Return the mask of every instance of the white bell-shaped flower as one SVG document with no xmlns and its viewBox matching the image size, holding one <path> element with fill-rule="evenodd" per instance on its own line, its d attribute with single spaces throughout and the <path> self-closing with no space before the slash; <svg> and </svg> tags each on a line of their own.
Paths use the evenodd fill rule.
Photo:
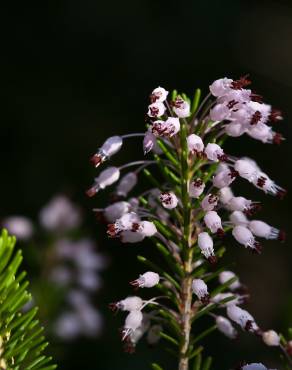
<svg viewBox="0 0 292 370">
<path fill-rule="evenodd" d="M 249 221 L 244 213 L 240 211 L 235 211 L 231 213 L 229 217 L 230 221 L 235 225 L 241 225 L 245 226 L 248 225 Z"/>
<path fill-rule="evenodd" d="M 160 194 L 159 198 L 164 208 L 169 209 L 173 209 L 177 207 L 178 203 L 178 199 L 176 195 L 172 192 L 164 192 Z"/>
<path fill-rule="evenodd" d="M 151 288 L 155 286 L 159 283 L 160 277 L 157 273 L 150 271 L 147 272 L 139 276 L 139 278 L 129 283 L 132 285 L 139 288 Z"/>
<path fill-rule="evenodd" d="M 242 135 L 246 132 L 246 127 L 243 125 L 239 123 L 234 122 L 230 122 L 232 123 L 227 124 L 224 129 L 225 133 L 229 136 L 234 137 L 238 137 Z"/>
<path fill-rule="evenodd" d="M 122 340 L 125 340 L 130 334 L 131 333 L 138 329 L 141 324 L 143 319 L 143 315 L 141 311 L 137 310 L 135 311 L 131 311 L 126 318 L 124 326 L 122 333 Z"/>
<path fill-rule="evenodd" d="M 160 117 L 165 113 L 166 108 L 163 103 L 158 102 L 154 102 L 156 103 L 153 103 L 148 106 L 148 110 L 147 114 L 148 116 L 153 118 Z"/>
<path fill-rule="evenodd" d="M 201 251 L 201 252 L 207 260 L 211 263 L 215 263 L 216 261 L 216 257 L 214 253 L 213 240 L 207 232 L 202 232 L 198 234 L 198 245 Z"/>
<path fill-rule="evenodd" d="M 210 111 L 210 119 L 213 121 L 220 121 L 227 120 L 230 116 L 231 112 L 227 105 L 225 104 L 216 104 Z"/>
<path fill-rule="evenodd" d="M 227 204 L 234 195 L 230 187 L 224 187 L 219 190 L 219 199 L 222 204 Z"/>
<path fill-rule="evenodd" d="M 194 279 L 192 283 L 192 289 L 194 293 L 202 303 L 206 304 L 209 303 L 209 298 L 208 288 L 205 282 L 201 279 Z"/>
<path fill-rule="evenodd" d="M 261 253 L 261 248 L 262 250 L 260 243 L 257 242 L 254 237 L 250 230 L 246 227 L 242 225 L 238 225 L 233 228 L 232 233 L 232 234 L 236 240 L 247 248 L 257 253 Z"/>
<path fill-rule="evenodd" d="M 234 167 L 241 177 L 249 181 L 250 182 L 252 182 L 258 178 L 258 171 L 256 167 L 249 161 L 245 159 L 240 159 L 235 162 Z"/>
<path fill-rule="evenodd" d="M 118 136 L 114 136 L 109 138 L 108 138 L 95 154 L 91 157 L 90 161 L 97 167 L 103 162 L 115 154 L 121 149 L 123 142 L 123 141 L 122 137 Z"/>
<path fill-rule="evenodd" d="M 139 310 L 141 309 L 143 305 L 143 301 L 140 297 L 136 296 L 130 296 L 118 302 L 110 304 L 110 308 L 114 311 L 116 310 L 127 311 L 134 311 Z"/>
<path fill-rule="evenodd" d="M 237 277 L 234 272 L 230 271 L 224 271 L 219 274 L 219 282 L 222 284 L 224 284 L 231 279 Z M 240 288 L 241 286 L 240 282 L 237 280 L 228 286 L 231 291 L 234 291 Z"/>
<path fill-rule="evenodd" d="M 205 149 L 205 153 L 207 157 L 210 161 L 214 161 L 217 162 L 220 160 L 225 161 L 227 158 L 226 154 L 225 156 L 223 149 L 217 144 L 215 143 L 208 143 Z"/>
<path fill-rule="evenodd" d="M 198 178 L 193 181 L 190 182 L 189 187 L 188 193 L 191 198 L 199 198 L 200 196 L 204 191 L 205 187 L 205 183 L 199 178 Z"/>
<path fill-rule="evenodd" d="M 214 81 L 209 87 L 211 94 L 216 97 L 220 97 L 226 95 L 231 89 L 231 85 L 233 81 L 234 80 L 225 77 Z"/>
<path fill-rule="evenodd" d="M 119 168 L 115 167 L 108 167 L 108 168 L 102 171 L 96 179 L 95 177 L 95 182 L 93 186 L 88 190 L 87 190 L 86 194 L 90 197 L 94 196 L 98 191 L 107 187 L 118 181 L 120 176 L 120 172 Z"/>
<path fill-rule="evenodd" d="M 116 194 L 123 197 L 126 197 L 130 191 L 134 188 L 137 183 L 137 174 L 134 172 L 130 172 L 121 178 L 121 179 L 116 188 Z"/>
<path fill-rule="evenodd" d="M 205 196 L 201 203 L 201 206 L 204 211 L 210 211 L 214 209 L 217 205 L 219 197 L 213 194 L 209 194 Z"/>
<path fill-rule="evenodd" d="M 214 176 L 213 181 L 213 185 L 217 188 L 219 189 L 227 187 L 235 180 L 237 173 L 234 171 L 227 169 L 222 171 L 221 171 Z"/>
<path fill-rule="evenodd" d="M 150 97 L 151 102 L 154 103 L 156 102 L 163 103 L 166 99 L 168 95 L 168 91 L 162 87 L 158 87 L 154 89 L 151 94 Z"/>
<path fill-rule="evenodd" d="M 178 118 L 173 117 L 169 117 L 166 121 L 160 120 L 155 121 L 150 128 L 152 133 L 156 136 L 165 137 L 171 137 L 177 134 L 180 130 L 180 123 Z"/>
<path fill-rule="evenodd" d="M 131 207 L 130 203 L 123 201 L 119 201 L 121 202 L 117 202 L 108 206 L 104 209 L 104 214 L 106 221 L 110 223 L 114 222 L 118 219 L 122 217 L 122 216 L 130 211 Z"/>
<path fill-rule="evenodd" d="M 231 305 L 227 307 L 227 314 L 230 319 L 239 325 L 243 329 L 247 331 L 253 332 L 257 332 L 259 328 L 258 327 L 252 315 L 247 311 L 235 305 Z"/>
<path fill-rule="evenodd" d="M 189 116 L 190 114 L 190 104 L 186 101 L 178 97 L 177 97 L 174 103 L 173 104 L 173 110 L 178 117 L 181 118 L 185 118 Z"/>
<path fill-rule="evenodd" d="M 260 220 L 253 220 L 251 221 L 250 221 L 248 226 L 251 231 L 255 236 L 260 237 L 267 239 L 278 239 L 283 240 L 284 236 L 284 233 L 277 229 Z"/>
<path fill-rule="evenodd" d="M 204 219 L 204 221 L 206 225 L 211 232 L 212 233 L 219 233 L 224 234 L 223 227 L 222 229 L 222 224 L 220 216 L 214 211 L 209 211 L 205 214 Z"/>
<path fill-rule="evenodd" d="M 228 319 L 222 316 L 217 316 L 216 319 L 216 323 L 218 330 L 224 334 L 226 336 L 231 339 L 235 339 L 237 336 L 237 332 L 236 330 Z"/>
<path fill-rule="evenodd" d="M 264 343 L 269 346 L 279 346 L 280 344 L 280 337 L 274 330 L 271 330 L 267 331 L 262 334 L 262 338 Z"/>
<path fill-rule="evenodd" d="M 193 134 L 192 134 L 187 137 L 187 139 L 188 151 L 193 154 L 197 154 L 200 155 L 203 153 L 204 149 L 204 144 L 200 136 Z"/>
</svg>

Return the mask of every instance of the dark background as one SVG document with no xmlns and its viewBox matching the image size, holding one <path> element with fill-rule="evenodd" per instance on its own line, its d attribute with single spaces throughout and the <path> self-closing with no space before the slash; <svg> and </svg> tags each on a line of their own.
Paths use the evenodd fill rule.
<svg viewBox="0 0 292 370">
<path fill-rule="evenodd" d="M 285 120 L 278 130 L 291 140 L 292 96 L 292 1 L 181 1 L 163 0 L 133 1 L 52 0 L 48 1 L 7 2 L 2 8 L 0 18 L 1 30 L 0 84 L 1 172 L 0 217 L 12 214 L 24 214 L 34 218 L 42 205 L 56 192 L 64 191 L 82 204 L 87 212 L 87 225 L 98 241 L 102 250 L 112 257 L 111 266 L 104 275 L 105 285 L 97 303 L 106 316 L 104 336 L 96 341 L 81 341 L 67 348 L 55 343 L 61 369 L 104 370 L 127 369 L 149 369 L 149 361 L 159 358 L 162 354 L 141 344 L 136 355 L 130 356 L 122 353 L 117 331 L 122 322 L 120 317 L 112 319 L 106 308 L 107 303 L 130 293 L 127 283 L 142 269 L 135 261 L 136 248 L 125 249 L 107 242 L 102 229 L 95 222 L 91 209 L 94 205 L 105 203 L 102 195 L 92 202 L 85 198 L 84 191 L 91 183 L 95 172 L 87 160 L 103 140 L 110 135 L 143 130 L 148 93 L 155 87 L 161 85 L 168 89 L 176 88 L 190 94 L 199 86 L 205 91 L 212 80 L 226 76 L 235 78 L 250 72 L 254 88 L 270 102 L 284 112 Z M 287 325 L 292 323 L 292 294 L 291 249 L 288 241 L 283 245 L 268 241 L 262 257 L 254 257 L 238 246 L 230 247 L 229 260 L 234 255 L 243 281 L 250 285 L 253 298 L 248 307 L 264 328 L 274 327 L 284 330 Z M 286 189 L 291 187 L 291 142 L 285 142 L 279 147 L 264 145 L 246 138 L 240 138 L 228 143 L 228 150 L 238 155 L 242 154 L 257 158 L 261 166 Z M 216 334 L 207 353 L 215 355 L 218 370 L 229 368 L 242 359 L 267 361 L 271 366 L 277 364 L 275 351 L 266 348 L 257 340 L 245 335 L 237 344 L 231 344 L 222 336 Z M 273 225 L 289 230 L 291 226 L 289 196 L 282 202 L 255 192 L 257 198 L 264 200 L 264 211 L 260 216 Z M 142 154 L 132 140 L 116 158 L 116 163 L 121 163 Z M 254 194 L 248 188 L 246 194 Z"/>
</svg>

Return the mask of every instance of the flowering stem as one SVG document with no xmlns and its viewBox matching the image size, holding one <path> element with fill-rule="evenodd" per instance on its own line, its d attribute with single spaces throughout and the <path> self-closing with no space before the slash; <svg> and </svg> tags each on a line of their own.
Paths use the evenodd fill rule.
<svg viewBox="0 0 292 370">
<path fill-rule="evenodd" d="M 181 138 L 181 187 L 183 214 L 183 225 L 182 223 L 183 237 L 184 273 L 184 278 L 182 279 L 181 296 L 181 304 L 180 311 L 182 331 L 182 338 L 179 356 L 179 370 L 188 370 L 189 366 L 189 359 L 188 357 L 190 341 L 191 324 L 192 314 L 192 279 L 191 275 L 192 269 L 193 249 L 191 249 L 189 244 L 190 234 L 190 202 L 188 192 L 189 173 L 188 162 L 188 151 L 186 141 L 187 132 L 186 131 L 186 125 L 184 122 L 181 126 L 181 130 L 180 134 Z"/>
</svg>

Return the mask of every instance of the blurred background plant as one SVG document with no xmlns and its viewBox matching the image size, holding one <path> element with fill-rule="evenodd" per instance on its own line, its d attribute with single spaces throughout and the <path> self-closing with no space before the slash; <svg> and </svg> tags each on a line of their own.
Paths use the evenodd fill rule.
<svg viewBox="0 0 292 370">
<path fill-rule="evenodd" d="M 49 336 L 55 340 L 62 342 L 72 341 L 79 337 L 97 338 L 102 332 L 102 317 L 96 301 L 96 294 L 103 284 L 99 273 L 107 266 L 107 260 L 104 255 L 98 252 L 95 242 L 86 233 L 82 224 L 82 213 L 80 208 L 74 204 L 64 195 L 60 194 L 53 197 L 40 211 L 36 223 L 24 216 L 10 216 L 2 221 L 2 225 L 12 234 L 16 236 L 23 247 L 26 264 L 31 278 L 31 290 L 35 303 L 41 307 L 39 314 L 47 330 Z M 28 305 L 32 306 L 33 302 Z"/>
<path fill-rule="evenodd" d="M 265 0 L 187 1 L 180 3 L 173 1 L 117 2 L 77 1 L 41 2 L 33 0 L 23 3 L 5 2 L 1 7 L 2 36 L 0 121 L 1 137 L 0 153 L 2 170 L 0 198 L 0 218 L 15 214 L 25 215 L 35 220 L 40 208 L 56 193 L 65 193 L 85 210 L 83 215 L 88 235 L 94 235 L 103 254 L 113 256 L 110 267 L 104 271 L 104 289 L 98 297 L 98 309 L 103 312 L 105 330 L 99 339 L 91 340 L 84 338 L 64 345 L 57 341 L 53 343 L 61 369 L 83 368 L 81 370 L 149 369 L 148 363 L 162 355 L 141 345 L 135 358 L 123 353 L 116 331 L 120 321 L 107 312 L 107 303 L 130 293 L 124 281 L 134 279 L 140 271 L 133 252 L 119 247 L 112 241 L 108 242 L 96 226 L 95 215 L 91 213 L 92 203 L 83 195 L 95 172 L 85 163 L 100 143 L 113 134 L 124 134 L 143 126 L 145 107 L 148 97 L 154 86 L 161 85 L 168 89 L 175 87 L 191 95 L 194 87 L 207 87 L 209 82 L 223 75 L 234 77 L 250 73 L 255 88 L 284 113 L 286 123 L 281 126 L 281 133 L 291 140 L 292 94 L 292 51 L 290 46 L 292 35 L 292 5 L 290 0 Z M 238 257 L 237 270 L 244 282 L 252 288 L 249 308 L 265 327 L 278 327 L 283 333 L 287 326 L 291 326 L 292 294 L 291 248 L 289 248 L 289 231 L 291 227 L 291 204 L 289 194 L 284 202 L 278 203 L 276 213 L 274 199 L 265 199 L 265 205 L 261 215 L 272 224 L 281 225 L 288 233 L 288 240 L 279 253 L 277 245 L 270 241 L 259 261 L 236 249 Z M 286 189 L 291 189 L 291 164 L 292 146 L 286 141 L 278 148 L 276 158 L 274 147 L 265 147 L 247 139 L 239 140 L 228 143 L 228 151 L 242 155 L 249 151 L 251 157 L 262 158 L 260 165 L 267 168 Z M 214 337 L 215 348 L 214 359 L 221 358 L 222 370 L 246 353 L 246 361 L 260 357 L 264 363 L 271 363 L 271 355 L 258 343 L 247 336 L 238 350 L 226 338 Z M 130 146 L 119 154 L 117 162 L 124 163 L 131 159 L 136 148 Z M 106 199 L 107 195 L 101 195 L 96 204 Z M 223 349 L 228 349 L 223 359 L 221 355 Z M 250 191 L 248 195 L 253 198 L 254 193 Z M 141 247 L 141 255 L 147 246 Z M 230 260 L 234 259 L 230 249 Z M 264 155 L 257 154 L 264 149 Z"/>
</svg>

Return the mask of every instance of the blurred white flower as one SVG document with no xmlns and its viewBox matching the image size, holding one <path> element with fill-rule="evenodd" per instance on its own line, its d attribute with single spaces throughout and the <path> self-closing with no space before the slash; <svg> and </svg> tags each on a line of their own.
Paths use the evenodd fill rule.
<svg viewBox="0 0 292 370">
<path fill-rule="evenodd" d="M 12 216 L 8 217 L 4 220 L 3 225 L 9 232 L 11 234 L 15 236 L 20 240 L 27 240 L 31 238 L 34 231 L 34 228 L 32 223 L 31 220 L 26 217 L 22 216 Z"/>
</svg>

